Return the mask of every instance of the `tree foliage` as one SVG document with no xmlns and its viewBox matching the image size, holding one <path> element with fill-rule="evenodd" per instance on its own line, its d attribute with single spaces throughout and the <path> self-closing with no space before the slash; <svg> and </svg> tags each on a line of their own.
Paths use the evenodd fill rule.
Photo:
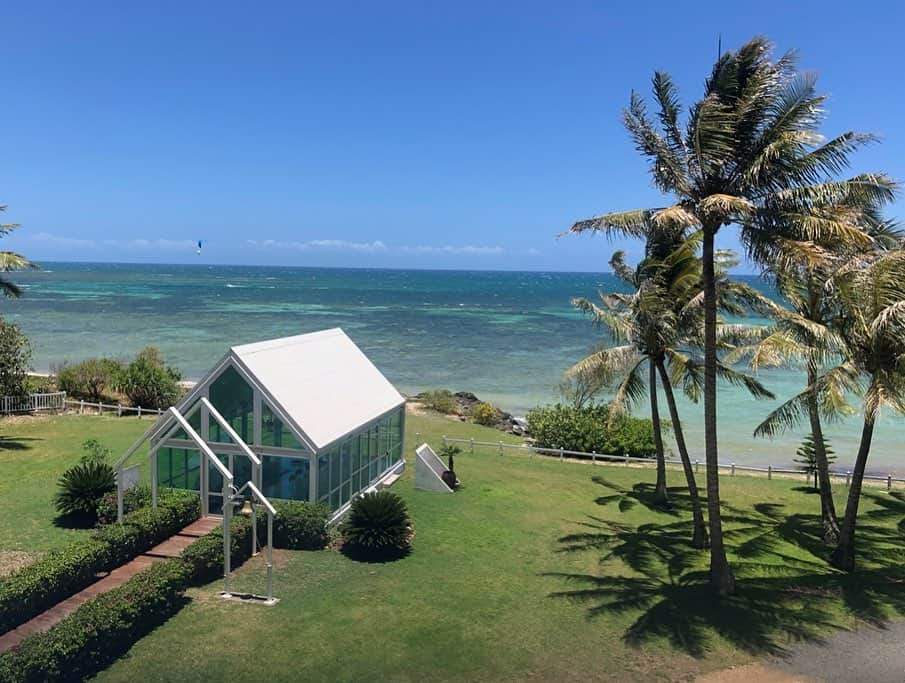
<svg viewBox="0 0 905 683">
<path fill-rule="evenodd" d="M 27 395 L 29 390 L 28 372 L 31 368 L 32 347 L 30 342 L 21 331 L 18 325 L 0 319 L 0 395 L 5 396 L 23 397 Z"/>
<path fill-rule="evenodd" d="M 153 347 L 147 347 L 138 354 L 135 359 L 120 372 L 116 382 L 118 390 L 127 396 L 133 405 L 156 409 L 166 409 L 177 402 L 182 392 L 178 383 L 181 378 L 179 371 L 167 365 L 161 352 Z"/>
<path fill-rule="evenodd" d="M 56 369 L 55 373 L 58 388 L 71 396 L 97 402 L 103 400 L 105 391 L 115 385 L 123 368 L 121 363 L 115 359 L 103 358 L 95 358 L 86 360 L 72 365 L 66 364 Z"/>
</svg>

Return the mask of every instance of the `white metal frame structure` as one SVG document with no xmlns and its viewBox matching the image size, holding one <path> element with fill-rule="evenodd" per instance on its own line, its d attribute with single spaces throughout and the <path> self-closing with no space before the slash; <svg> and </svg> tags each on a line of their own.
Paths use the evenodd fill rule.
<svg viewBox="0 0 905 683">
<path fill-rule="evenodd" d="M 267 512 L 267 593 L 263 603 L 270 605 L 277 603 L 272 594 L 273 542 L 273 519 L 277 511 L 254 482 L 261 479 L 261 461 L 204 396 L 188 415 L 184 415 L 172 406 L 127 452 L 114 466 L 117 476 L 117 514 L 119 523 L 123 523 L 124 503 L 124 465 L 148 439 L 154 439 L 166 426 L 170 426 L 169 435 L 181 427 L 223 479 L 222 493 L 223 499 L 224 588 L 223 596 L 227 598 L 233 597 L 230 584 L 231 576 L 231 521 L 233 514 L 233 505 L 244 501 L 243 493 L 247 489 L 252 495 L 252 500 L 257 502 Z M 207 409 L 211 417 L 223 428 L 252 463 L 253 478 L 238 489 L 234 486 L 234 477 L 232 473 L 189 423 L 187 418 L 202 406 Z M 257 532 L 257 513 L 254 503 L 252 509 L 252 554 L 258 553 Z M 152 506 L 157 507 L 157 468 L 152 466 L 151 472 L 152 486 Z M 156 453 L 152 447 L 151 462 L 155 461 Z"/>
<path fill-rule="evenodd" d="M 209 449 L 200 449 L 180 422 L 166 414 L 147 432 L 142 442 L 151 441 L 152 487 L 174 485 L 166 480 L 167 462 L 171 463 L 170 477 L 177 469 L 174 453 L 199 453 L 185 463 L 185 480 L 191 475 L 193 490 L 200 492 L 204 516 L 217 512 L 221 495 L 208 479 L 220 471 L 208 468 L 208 450 L 215 452 L 236 477 L 239 473 L 233 457 L 246 456 L 252 464 L 251 479 L 259 491 L 270 497 L 325 502 L 331 509 L 331 523 L 341 518 L 356 495 L 385 483 L 403 470 L 404 399 L 341 329 L 335 329 L 230 348 L 214 367 L 176 406 Z M 235 406 L 224 394 L 224 386 L 238 386 L 241 379 L 243 420 L 236 421 Z M 274 438 L 273 424 L 280 424 L 281 438 Z M 161 459 L 161 477 L 158 483 L 158 453 Z M 241 486 L 247 474 L 237 480 Z"/>
</svg>

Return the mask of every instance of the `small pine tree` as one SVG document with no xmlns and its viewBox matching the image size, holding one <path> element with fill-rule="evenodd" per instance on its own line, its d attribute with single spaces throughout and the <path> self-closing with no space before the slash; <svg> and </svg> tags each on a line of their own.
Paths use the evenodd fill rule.
<svg viewBox="0 0 905 683">
<path fill-rule="evenodd" d="M 809 476 L 814 475 L 814 489 L 818 490 L 815 438 L 811 432 L 805 438 L 796 452 L 797 457 L 794 462 L 798 464 L 800 470 L 804 472 Z M 828 464 L 835 462 L 836 458 L 828 440 L 825 437 L 823 442 Z"/>
</svg>

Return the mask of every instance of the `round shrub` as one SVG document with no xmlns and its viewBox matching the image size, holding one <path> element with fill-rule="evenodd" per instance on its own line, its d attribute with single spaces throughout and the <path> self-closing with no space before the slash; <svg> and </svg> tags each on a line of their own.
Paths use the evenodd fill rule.
<svg viewBox="0 0 905 683">
<path fill-rule="evenodd" d="M 319 550 L 324 548 L 328 541 L 327 522 L 330 515 L 330 509 L 322 503 L 314 504 L 305 502 L 284 500 L 274 500 L 272 502 L 277 512 L 273 521 L 273 535 L 274 547 L 295 550 Z M 257 516 L 258 539 L 261 544 L 266 543 L 267 533 L 267 513 L 260 509 Z"/>
<path fill-rule="evenodd" d="M 179 371 L 167 365 L 163 356 L 157 348 L 149 347 L 140 352 L 132 362 L 116 375 L 117 389 L 126 395 L 133 405 L 148 408 L 165 410 L 177 402 L 182 392 L 178 383 L 181 378 Z"/>
<path fill-rule="evenodd" d="M 356 557 L 368 560 L 390 559 L 404 555 L 410 551 L 413 532 L 406 504 L 396 493 L 385 489 L 374 493 L 366 494 L 354 500 L 350 508 L 347 518 L 342 527 L 343 550 Z"/>
<path fill-rule="evenodd" d="M 450 391 L 446 389 L 436 389 L 425 392 L 417 398 L 425 408 L 445 414 L 454 414 L 458 412 L 458 408 L 455 395 Z"/>
<path fill-rule="evenodd" d="M 123 497 L 124 514 L 128 514 L 140 508 L 150 506 L 152 502 L 152 494 L 150 486 L 143 484 L 138 484 L 126 490 Z M 118 508 L 117 493 L 113 490 L 102 497 L 97 506 L 97 520 L 99 525 L 108 525 L 117 521 Z"/>
<path fill-rule="evenodd" d="M 64 515 L 82 516 L 93 520 L 97 513 L 98 504 L 104 495 L 115 488 L 115 476 L 113 468 L 107 463 L 96 460 L 86 460 L 65 471 L 58 483 L 58 491 L 54 500 L 57 511 Z"/>
<path fill-rule="evenodd" d="M 492 426 L 496 424 L 499 418 L 497 409 L 490 402 L 479 402 L 472 407 L 471 412 L 471 416 L 474 422 L 481 425 L 488 426 Z"/>
<path fill-rule="evenodd" d="M 656 452 L 653 434 L 653 424 L 650 419 L 621 416 L 614 418 L 610 416 L 609 406 L 602 404 L 586 406 L 579 408 L 558 404 L 551 406 L 537 407 L 527 414 L 528 430 L 536 446 L 541 447 L 622 456 L 653 458 Z"/>
</svg>

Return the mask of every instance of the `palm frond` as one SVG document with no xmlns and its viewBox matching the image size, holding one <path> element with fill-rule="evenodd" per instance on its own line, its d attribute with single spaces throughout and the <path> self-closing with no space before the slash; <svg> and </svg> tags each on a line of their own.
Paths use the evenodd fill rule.
<svg viewBox="0 0 905 683">
<path fill-rule="evenodd" d="M 632 211 L 614 212 L 575 222 L 569 230 L 561 235 L 588 232 L 602 233 L 610 238 L 620 236 L 638 238 L 644 238 L 652 215 L 657 210 L 634 210 Z"/>
</svg>

